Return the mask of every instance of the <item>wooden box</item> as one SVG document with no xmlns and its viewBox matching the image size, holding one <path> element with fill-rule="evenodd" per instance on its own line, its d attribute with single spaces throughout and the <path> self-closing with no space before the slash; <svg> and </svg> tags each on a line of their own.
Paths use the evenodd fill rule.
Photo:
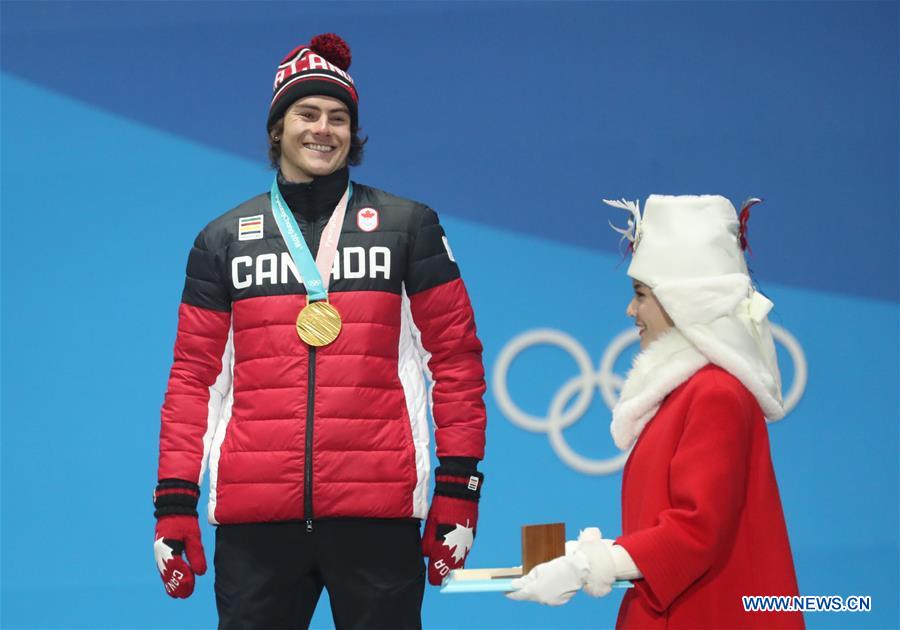
<svg viewBox="0 0 900 630">
<path fill-rule="evenodd" d="M 527 574 L 534 566 L 565 555 L 565 523 L 551 523 L 553 524 L 527 525 L 521 528 L 521 534 L 523 574 Z"/>
</svg>

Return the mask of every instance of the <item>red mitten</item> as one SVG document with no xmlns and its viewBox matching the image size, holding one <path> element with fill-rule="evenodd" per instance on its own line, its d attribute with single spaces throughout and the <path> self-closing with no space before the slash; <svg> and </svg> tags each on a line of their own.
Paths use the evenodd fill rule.
<svg viewBox="0 0 900 630">
<path fill-rule="evenodd" d="M 423 534 L 423 554 L 428 557 L 428 580 L 433 585 L 439 585 L 451 570 L 462 568 L 473 543 L 476 530 L 478 514 L 478 503 L 483 476 L 474 469 L 448 464 L 437 467 L 435 476 L 436 482 L 434 494 Z"/>
<path fill-rule="evenodd" d="M 162 480 L 154 493 L 155 515 L 158 519 L 155 532 L 154 555 L 166 591 L 172 598 L 187 598 L 192 594 L 195 582 L 195 575 L 203 575 L 206 571 L 206 562 L 196 510 L 196 504 L 199 497 L 199 486 L 179 480 Z M 187 556 L 187 563 L 182 556 L 182 551 Z"/>
</svg>

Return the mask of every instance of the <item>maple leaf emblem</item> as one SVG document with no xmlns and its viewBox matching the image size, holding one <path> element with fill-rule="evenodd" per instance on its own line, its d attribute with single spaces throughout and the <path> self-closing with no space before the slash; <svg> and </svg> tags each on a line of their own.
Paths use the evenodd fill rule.
<svg viewBox="0 0 900 630">
<path fill-rule="evenodd" d="M 361 213 L 361 216 L 367 219 L 374 217 L 374 212 L 371 210 L 366 210 Z"/>
<path fill-rule="evenodd" d="M 444 542 L 441 544 L 451 549 L 453 559 L 458 562 L 463 561 L 470 550 L 473 544 L 474 535 L 473 528 L 468 527 L 469 522 L 467 518 L 465 527 L 461 524 L 457 523 L 455 529 L 444 535 Z"/>
<path fill-rule="evenodd" d="M 165 574 L 166 563 L 173 558 L 172 548 L 165 544 L 162 537 L 159 537 L 154 544 L 154 554 L 157 566 L 161 574 Z"/>
</svg>

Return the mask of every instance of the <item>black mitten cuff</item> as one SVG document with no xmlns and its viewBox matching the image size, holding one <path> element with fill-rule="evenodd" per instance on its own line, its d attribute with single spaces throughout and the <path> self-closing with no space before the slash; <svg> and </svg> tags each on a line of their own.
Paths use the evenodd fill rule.
<svg viewBox="0 0 900 630">
<path fill-rule="evenodd" d="M 444 457 L 440 459 L 441 465 L 435 470 L 435 495 L 444 496 L 479 502 L 484 475 L 475 468 L 477 460 L 469 458 Z"/>
<path fill-rule="evenodd" d="M 171 515 L 182 515 L 197 516 L 197 508 L 200 492 L 198 484 L 177 479 L 161 479 L 154 492 L 153 498 L 155 507 L 154 518 Z"/>
</svg>

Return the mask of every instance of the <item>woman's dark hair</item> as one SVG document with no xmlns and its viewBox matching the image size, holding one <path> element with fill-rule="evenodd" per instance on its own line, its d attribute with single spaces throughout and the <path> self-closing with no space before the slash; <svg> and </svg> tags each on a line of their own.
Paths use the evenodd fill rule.
<svg viewBox="0 0 900 630">
<path fill-rule="evenodd" d="M 280 167 L 281 149 L 281 144 L 280 139 L 283 133 L 283 124 L 284 120 L 282 116 L 270 129 L 268 135 L 269 148 L 268 153 L 271 168 L 276 170 Z M 361 127 L 351 128 L 351 138 L 347 161 L 349 166 L 356 166 L 362 163 L 364 152 L 364 146 L 368 140 L 368 137 L 360 137 Z M 279 140 L 273 140 L 277 136 Z"/>
</svg>

